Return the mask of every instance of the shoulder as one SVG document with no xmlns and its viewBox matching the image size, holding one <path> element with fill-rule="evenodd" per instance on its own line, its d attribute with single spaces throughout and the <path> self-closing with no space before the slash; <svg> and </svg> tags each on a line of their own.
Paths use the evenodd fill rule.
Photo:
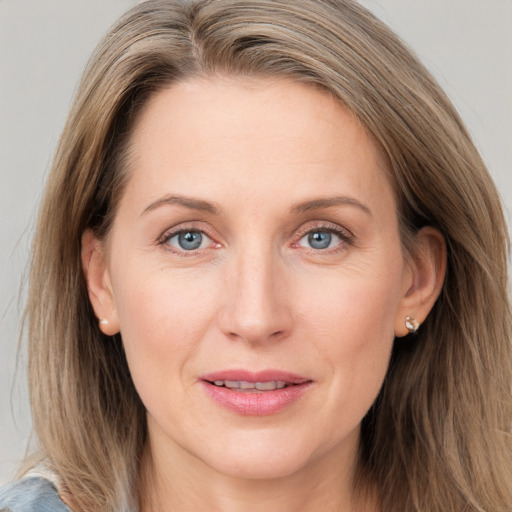
<svg viewBox="0 0 512 512">
<path fill-rule="evenodd" d="M 37 476 L 23 478 L 0 488 L 0 512 L 72 512 L 62 501 L 59 496 L 54 484 L 45 478 Z"/>
</svg>

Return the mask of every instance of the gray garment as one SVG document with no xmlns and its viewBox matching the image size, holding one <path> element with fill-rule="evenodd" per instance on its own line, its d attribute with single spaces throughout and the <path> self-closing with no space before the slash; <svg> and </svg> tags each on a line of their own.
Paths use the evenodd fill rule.
<svg viewBox="0 0 512 512">
<path fill-rule="evenodd" d="M 14 482 L 0 488 L 0 512 L 71 512 L 70 508 L 66 506 L 60 498 L 54 485 L 47 479 L 40 477 L 26 477 Z"/>
</svg>

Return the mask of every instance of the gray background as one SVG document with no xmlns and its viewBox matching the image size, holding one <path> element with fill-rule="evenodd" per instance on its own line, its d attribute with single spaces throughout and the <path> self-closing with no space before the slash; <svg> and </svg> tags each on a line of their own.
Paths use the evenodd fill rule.
<svg viewBox="0 0 512 512">
<path fill-rule="evenodd" d="M 88 57 L 98 40 L 116 18 L 137 1 L 126 0 L 0 0 L 0 485 L 9 479 L 23 454 L 29 437 L 30 425 L 24 370 L 25 355 L 16 356 L 17 340 L 24 295 L 22 285 L 37 207 L 52 155 L 79 77 Z M 500 189 L 507 211 L 510 226 L 512 207 L 512 0 L 361 0 L 405 39 L 439 80 L 461 113 Z"/>
</svg>

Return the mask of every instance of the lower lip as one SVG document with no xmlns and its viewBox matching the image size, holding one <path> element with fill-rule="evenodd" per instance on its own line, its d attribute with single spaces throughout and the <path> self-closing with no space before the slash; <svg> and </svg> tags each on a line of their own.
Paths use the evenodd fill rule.
<svg viewBox="0 0 512 512">
<path fill-rule="evenodd" d="M 206 392 L 212 399 L 229 410 L 244 416 L 265 416 L 274 414 L 283 410 L 299 400 L 304 393 L 310 386 L 311 381 L 286 387 L 285 388 L 262 392 L 240 392 L 224 387 L 211 384 L 209 382 L 203 381 Z"/>
</svg>

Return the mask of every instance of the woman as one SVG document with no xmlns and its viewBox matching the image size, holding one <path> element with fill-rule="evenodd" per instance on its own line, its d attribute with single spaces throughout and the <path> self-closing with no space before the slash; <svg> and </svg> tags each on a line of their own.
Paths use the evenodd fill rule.
<svg viewBox="0 0 512 512">
<path fill-rule="evenodd" d="M 0 506 L 16 509 L 19 495 L 30 501 L 35 510 L 53 499 L 57 510 L 92 511 L 142 510 L 505 511 L 512 510 L 510 309 L 506 289 L 507 232 L 496 191 L 456 112 L 430 76 L 389 30 L 353 1 L 284 0 L 171 2 L 151 0 L 132 9 L 106 36 L 85 73 L 58 149 L 41 209 L 34 249 L 28 310 L 31 400 L 40 451 L 26 464 L 37 469 L 0 492 Z"/>
</svg>

